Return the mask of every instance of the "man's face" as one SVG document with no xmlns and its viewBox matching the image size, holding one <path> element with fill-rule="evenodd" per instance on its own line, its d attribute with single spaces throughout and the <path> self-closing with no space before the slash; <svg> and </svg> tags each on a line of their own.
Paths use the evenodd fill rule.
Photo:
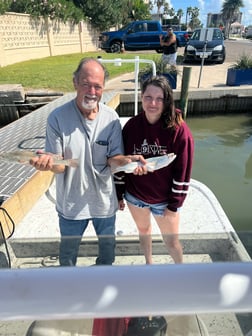
<svg viewBox="0 0 252 336">
<path fill-rule="evenodd" d="M 173 31 L 170 27 L 167 31 L 168 35 L 172 35 Z"/>
<path fill-rule="evenodd" d="M 75 83 L 75 87 L 77 91 L 77 101 L 80 108 L 80 106 L 85 110 L 94 110 L 97 106 L 97 105 L 101 98 L 103 92 L 104 82 L 104 73 L 101 67 L 94 62 L 87 63 L 83 68 L 81 72 L 77 83 Z"/>
</svg>

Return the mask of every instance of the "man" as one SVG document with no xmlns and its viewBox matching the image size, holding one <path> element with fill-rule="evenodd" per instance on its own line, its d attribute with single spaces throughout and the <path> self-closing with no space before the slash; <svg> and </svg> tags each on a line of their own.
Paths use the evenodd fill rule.
<svg viewBox="0 0 252 336">
<path fill-rule="evenodd" d="M 73 83 L 77 93 L 76 98 L 57 108 L 49 116 L 47 122 L 45 154 L 32 159 L 30 163 L 38 170 L 52 170 L 56 175 L 56 209 L 58 213 L 61 238 L 59 256 L 60 266 L 71 266 L 76 265 L 79 245 L 90 220 L 92 220 L 94 228 L 98 237 L 99 251 L 96 261 L 97 265 L 110 265 L 114 262 L 115 254 L 115 214 L 118 208 L 118 204 L 112 176 L 109 165 L 114 164 L 126 164 L 132 160 L 123 156 L 123 148 L 120 123 L 118 115 L 114 110 L 100 102 L 105 84 L 105 68 L 98 60 L 91 58 L 80 60 L 78 67 L 74 73 Z M 49 155 L 48 152 L 55 154 L 65 159 L 78 159 L 78 167 L 71 167 L 63 165 L 57 165 L 53 162 L 55 155 Z M 145 173 L 143 168 L 142 173 Z"/>
<path fill-rule="evenodd" d="M 166 63 L 172 65 L 170 66 L 176 67 L 177 51 L 177 47 L 176 36 L 174 33 L 172 28 L 168 28 L 167 31 L 167 35 L 164 36 L 162 35 L 159 36 L 160 40 L 160 45 L 163 46 L 163 51 L 162 60 Z"/>
</svg>

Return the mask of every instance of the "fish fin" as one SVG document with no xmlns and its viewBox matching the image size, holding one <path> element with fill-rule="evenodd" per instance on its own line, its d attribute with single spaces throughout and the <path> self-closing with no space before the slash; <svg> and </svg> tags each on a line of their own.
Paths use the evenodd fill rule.
<svg viewBox="0 0 252 336">
<path fill-rule="evenodd" d="M 112 169 L 111 167 L 111 172 L 113 175 L 119 172 L 123 172 L 125 170 L 123 168 L 119 166 L 119 167 L 114 168 Z"/>
</svg>

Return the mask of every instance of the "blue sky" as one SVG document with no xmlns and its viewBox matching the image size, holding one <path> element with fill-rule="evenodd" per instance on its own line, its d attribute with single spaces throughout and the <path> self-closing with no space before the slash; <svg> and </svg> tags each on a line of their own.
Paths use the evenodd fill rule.
<svg viewBox="0 0 252 336">
<path fill-rule="evenodd" d="M 168 3 L 170 3 L 170 7 L 174 7 L 175 11 L 181 8 L 183 9 L 184 13 L 186 13 L 186 8 L 191 6 L 192 7 L 198 7 L 200 10 L 200 19 L 204 26 L 206 25 L 207 15 L 209 13 L 218 13 L 221 11 L 223 0 L 167 0 Z M 249 25 L 250 23 L 252 26 L 252 0 L 243 0 L 245 7 L 241 8 L 241 12 L 243 12 L 242 22 L 241 23 L 245 26 Z M 183 19 L 184 23 L 185 21 L 185 16 Z"/>
</svg>

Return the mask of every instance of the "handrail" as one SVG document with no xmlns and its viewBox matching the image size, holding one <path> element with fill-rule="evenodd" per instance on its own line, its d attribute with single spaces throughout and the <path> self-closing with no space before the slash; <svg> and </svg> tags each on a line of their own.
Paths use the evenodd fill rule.
<svg viewBox="0 0 252 336">
<path fill-rule="evenodd" d="M 152 71 L 154 77 L 156 74 L 156 65 L 154 61 L 152 60 L 144 59 L 140 59 L 139 56 L 136 56 L 135 59 L 124 59 L 120 58 L 110 59 L 103 59 L 102 57 L 98 57 L 98 60 L 102 63 L 114 63 L 115 66 L 121 66 L 122 63 L 135 63 L 135 108 L 134 112 L 136 116 L 138 113 L 138 82 L 139 68 L 139 64 L 142 63 L 148 63 L 152 65 L 153 70 Z"/>
<path fill-rule="evenodd" d="M 218 263 L 179 264 L 173 265 L 151 265 L 151 267 L 141 265 L 127 266 L 69 267 L 54 267 L 27 269 L 8 269 L 0 271 L 1 295 L 1 300 L 4 304 L 0 305 L 0 320 L 38 320 L 110 317 L 161 315 L 180 315 L 206 313 L 252 312 L 252 270 L 250 262 Z"/>
</svg>

